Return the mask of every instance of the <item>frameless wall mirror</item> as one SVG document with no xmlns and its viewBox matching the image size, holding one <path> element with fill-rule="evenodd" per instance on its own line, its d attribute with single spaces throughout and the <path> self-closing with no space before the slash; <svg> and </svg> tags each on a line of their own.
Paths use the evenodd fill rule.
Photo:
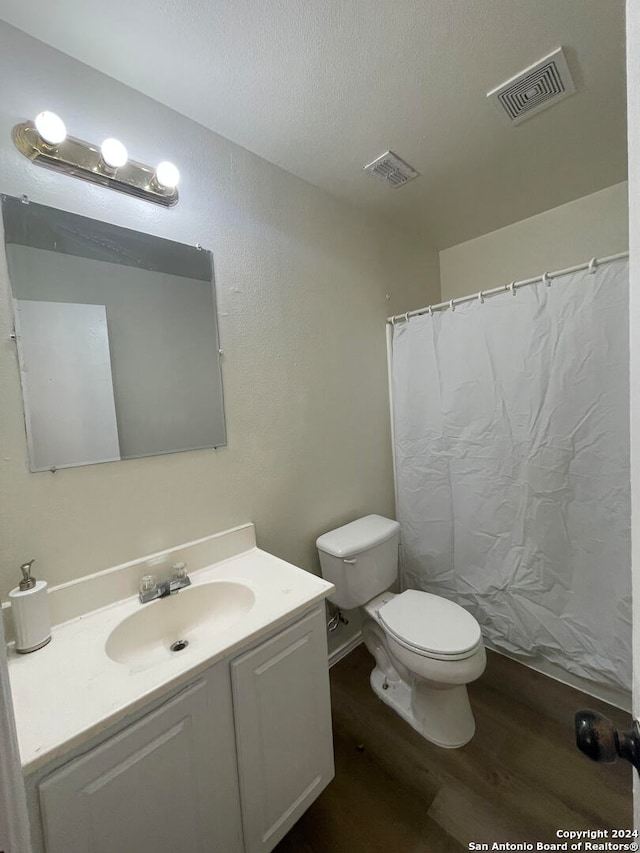
<svg viewBox="0 0 640 853">
<path fill-rule="evenodd" d="M 212 255 L 206 251 L 7 196 L 2 197 L 6 252 L 13 299 L 16 337 L 22 385 L 30 470 L 37 471 L 221 446 L 226 440 Z"/>
</svg>

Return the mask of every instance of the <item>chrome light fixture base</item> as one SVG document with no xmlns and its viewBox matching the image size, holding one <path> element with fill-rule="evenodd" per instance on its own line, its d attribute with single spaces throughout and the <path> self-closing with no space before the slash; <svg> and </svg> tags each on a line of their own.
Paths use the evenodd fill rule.
<svg viewBox="0 0 640 853">
<path fill-rule="evenodd" d="M 125 165 L 114 169 L 104 162 L 99 148 L 82 140 L 69 136 L 57 145 L 50 145 L 40 136 L 33 122 L 28 121 L 17 125 L 13 129 L 12 135 L 15 146 L 24 156 L 39 165 L 116 190 L 167 207 L 173 207 L 180 200 L 176 187 L 165 187 L 157 182 L 153 168 L 129 159 Z"/>
</svg>

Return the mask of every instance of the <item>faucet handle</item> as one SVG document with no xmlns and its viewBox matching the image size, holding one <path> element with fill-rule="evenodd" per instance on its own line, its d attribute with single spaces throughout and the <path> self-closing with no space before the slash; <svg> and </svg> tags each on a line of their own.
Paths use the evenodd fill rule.
<svg viewBox="0 0 640 853">
<path fill-rule="evenodd" d="M 173 578 L 175 580 L 185 580 L 187 577 L 187 566 L 186 562 L 178 562 L 172 566 Z"/>
<path fill-rule="evenodd" d="M 156 589 L 157 585 L 156 580 L 154 576 L 149 574 L 141 577 L 139 584 L 139 593 L 148 593 L 152 592 Z"/>
</svg>

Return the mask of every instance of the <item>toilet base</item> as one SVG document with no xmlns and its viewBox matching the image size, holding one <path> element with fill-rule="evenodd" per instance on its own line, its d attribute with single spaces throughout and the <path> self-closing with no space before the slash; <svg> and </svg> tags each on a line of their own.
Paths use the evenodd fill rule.
<svg viewBox="0 0 640 853">
<path fill-rule="evenodd" d="M 460 685 L 443 689 L 437 689 L 422 683 L 415 684 L 413 689 L 403 680 L 391 680 L 376 666 L 371 673 L 370 682 L 372 689 L 381 700 L 390 707 L 426 739 L 442 748 L 459 748 L 469 742 L 475 733 L 475 723 L 469 702 L 466 686 Z"/>
</svg>

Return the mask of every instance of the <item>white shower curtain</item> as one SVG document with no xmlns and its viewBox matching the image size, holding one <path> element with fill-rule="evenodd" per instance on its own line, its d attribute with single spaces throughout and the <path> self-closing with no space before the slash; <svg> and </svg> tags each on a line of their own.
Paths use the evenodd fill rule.
<svg viewBox="0 0 640 853">
<path fill-rule="evenodd" d="M 628 262 L 616 261 L 597 268 L 593 274 L 585 271 L 495 297 L 420 316 L 394 325 L 392 344 L 392 385 L 396 471 L 404 588 L 423 589 L 457 601 L 477 617 L 485 637 L 494 647 L 523 655 L 540 656 L 583 678 L 629 690 L 631 683 L 628 289 Z"/>
</svg>

